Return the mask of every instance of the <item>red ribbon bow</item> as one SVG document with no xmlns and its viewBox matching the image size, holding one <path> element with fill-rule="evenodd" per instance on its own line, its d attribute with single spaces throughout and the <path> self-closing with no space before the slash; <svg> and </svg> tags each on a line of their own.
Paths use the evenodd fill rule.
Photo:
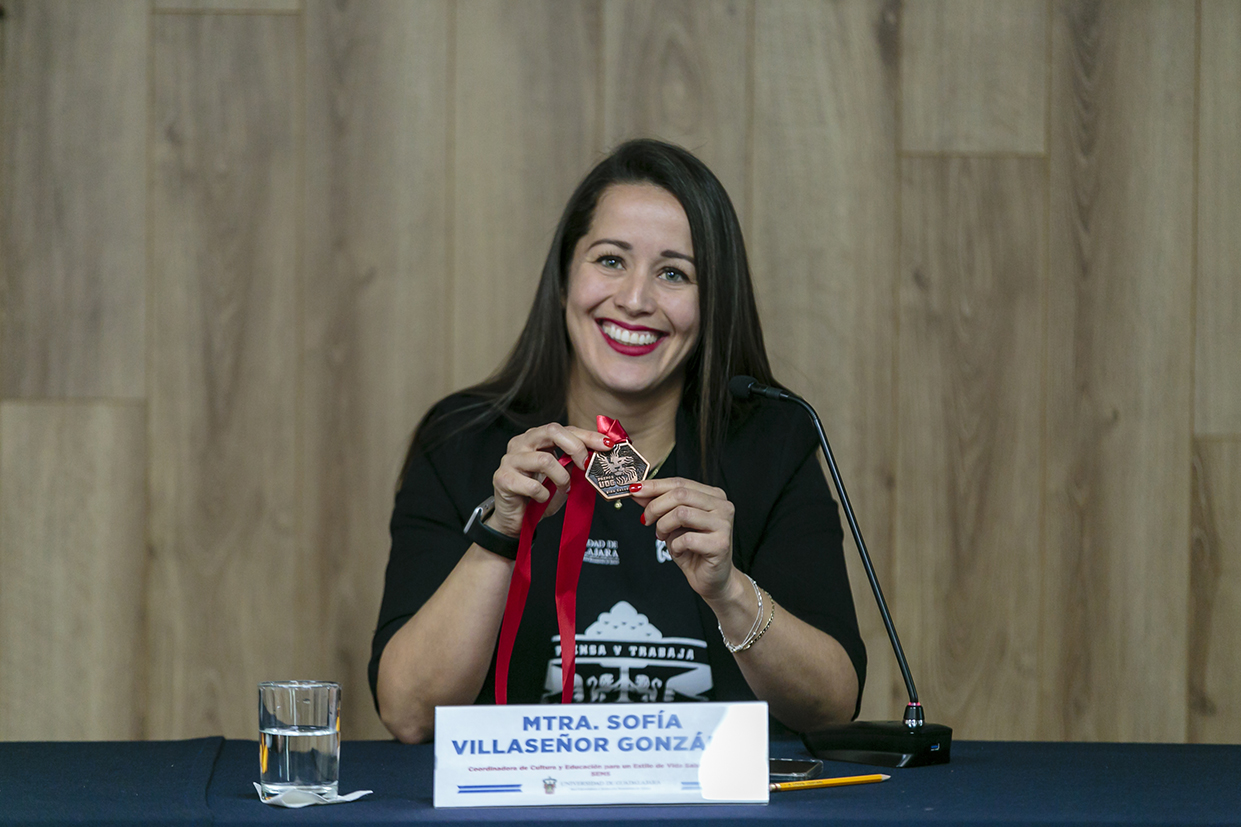
<svg viewBox="0 0 1241 827">
<path fill-rule="evenodd" d="M 572 703 L 575 673 L 577 588 L 596 499 L 594 488 L 586 481 L 584 472 L 566 455 L 558 460 L 570 472 L 570 483 L 558 556 L 555 596 L 562 659 L 562 703 Z M 516 563 L 508 590 L 498 645 L 495 686 L 496 704 L 507 704 L 507 681 L 513 648 L 531 582 L 531 546 L 535 529 L 551 500 L 551 495 L 546 503 L 528 502 L 523 518 Z M 618 421 L 598 415 L 596 428 L 615 443 L 628 440 L 628 435 Z M 558 488 L 549 478 L 543 484 L 552 496 Z M 588 464 L 593 452 L 586 457 Z"/>
<path fill-rule="evenodd" d="M 612 440 L 613 444 L 629 440 L 628 434 L 618 421 L 602 415 L 597 415 L 597 430 L 608 438 Z"/>
</svg>

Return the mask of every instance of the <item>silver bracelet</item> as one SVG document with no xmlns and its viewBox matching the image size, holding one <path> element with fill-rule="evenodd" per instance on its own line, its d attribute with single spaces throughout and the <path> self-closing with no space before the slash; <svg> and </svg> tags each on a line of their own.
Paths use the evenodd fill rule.
<svg viewBox="0 0 1241 827">
<path fill-rule="evenodd" d="M 749 575 L 745 575 L 750 582 L 755 592 L 758 604 L 758 610 L 756 619 L 750 630 L 740 644 L 734 645 L 729 642 L 723 632 L 721 624 L 717 621 L 717 626 L 726 649 L 731 653 L 743 651 L 752 646 L 766 629 L 765 625 L 760 633 L 759 628 L 763 621 L 763 592 Z M 767 625 L 771 625 L 769 619 Z"/>
<path fill-rule="evenodd" d="M 766 623 L 750 643 L 738 651 L 741 651 L 757 643 L 763 636 L 770 627 L 774 619 L 776 607 L 775 600 L 768 595 L 770 604 L 770 614 Z"/>
</svg>

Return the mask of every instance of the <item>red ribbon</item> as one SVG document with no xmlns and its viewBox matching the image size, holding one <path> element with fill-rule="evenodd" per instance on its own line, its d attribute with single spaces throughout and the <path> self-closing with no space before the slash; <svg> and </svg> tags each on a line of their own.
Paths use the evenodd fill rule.
<svg viewBox="0 0 1241 827">
<path fill-rule="evenodd" d="M 562 703 L 572 703 L 575 673 L 577 588 L 596 499 L 594 489 L 568 455 L 558 460 L 570 473 L 570 482 L 558 555 L 555 598 L 561 646 L 562 674 Z M 509 586 L 499 638 L 496 667 L 495 700 L 498 705 L 507 704 L 507 683 L 513 648 L 531 583 L 531 547 L 535 528 L 552 500 L 550 495 L 546 503 L 528 502 L 523 518 L 516 563 Z M 626 441 L 629 437 L 619 422 L 600 415 L 597 419 L 598 430 L 614 442 Z M 557 486 L 548 478 L 543 484 L 551 496 L 557 492 Z M 592 455 L 588 453 L 587 466 Z"/>
<path fill-rule="evenodd" d="M 599 415 L 597 418 L 597 430 L 616 443 L 629 440 L 627 433 L 618 420 L 614 420 L 605 416 Z"/>
</svg>

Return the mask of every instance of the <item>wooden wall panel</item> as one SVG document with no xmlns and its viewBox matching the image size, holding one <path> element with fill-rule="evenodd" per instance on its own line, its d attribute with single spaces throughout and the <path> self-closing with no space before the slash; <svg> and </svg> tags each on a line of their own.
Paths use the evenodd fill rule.
<svg viewBox="0 0 1241 827">
<path fill-rule="evenodd" d="M 790 2 L 756 5 L 754 122 L 764 127 L 754 132 L 751 262 L 767 343 L 777 377 L 811 401 L 821 413 L 877 570 L 889 596 L 900 595 L 894 572 L 891 526 L 894 475 L 892 362 L 897 244 L 896 95 L 898 4 Z M 849 542 L 855 599 L 870 657 L 862 717 L 888 719 L 899 716 L 904 698 L 881 621 Z M 896 599 L 894 615 L 904 616 Z"/>
<path fill-rule="evenodd" d="M 3 58 L 5 81 L 3 115 L 5 131 L 0 202 L 0 344 L 0 392 L 5 398 L 100 397 L 143 398 L 145 388 L 145 152 L 147 41 L 146 5 L 140 0 L 125 0 L 80 4 L 67 0 L 5 3 Z"/>
<path fill-rule="evenodd" d="M 318 0 L 8 0 L 0 71 L 0 391 L 0 547 L 0 695 L 24 698 L 21 718 L 0 714 L 0 738 L 253 737 L 253 683 L 263 677 L 332 676 L 346 683 L 346 736 L 382 737 L 361 674 L 382 579 L 393 480 L 409 429 L 431 399 L 491 372 L 516 338 L 564 199 L 605 147 L 631 134 L 654 133 L 691 146 L 720 174 L 742 213 L 775 372 L 823 412 L 933 720 L 955 725 L 962 737 L 1012 736 L 1011 711 L 1030 738 L 1235 741 L 1237 588 L 1241 303 L 1236 271 L 1241 180 L 1241 5 L 1237 1 L 849 0 L 588 0 L 353 2 Z M 859 566 L 850 565 L 871 667 L 863 718 L 897 717 L 904 694 Z M 79 703 L 68 693 L 85 682 L 120 700 L 103 713 Z M 1034 416 L 1042 417 L 1042 484 L 1029 483 Z M 1037 298 L 1031 289 L 1042 232 L 1048 278 Z M 1030 327 L 1034 299 L 1044 302 L 1044 343 Z M 1041 510 L 1042 551 L 1031 552 L 1030 516 Z"/>
<path fill-rule="evenodd" d="M 747 135 L 750 127 L 748 89 L 751 2 L 743 0 L 704 3 L 693 0 L 608 0 L 604 7 L 604 134 L 609 148 L 631 137 L 657 137 L 689 148 L 708 165 L 725 186 L 740 216 L 746 216 Z"/>
<path fill-rule="evenodd" d="M 1188 741 L 1238 744 L 1241 740 L 1241 721 L 1232 713 L 1241 699 L 1241 514 L 1236 505 L 1241 502 L 1241 438 L 1196 440 L 1194 445 L 1193 538 L 1190 577 L 1189 648 L 1189 704 Z"/>
<path fill-rule="evenodd" d="M 326 664 L 320 627 L 325 595 L 313 550 L 299 542 L 297 247 L 300 199 L 298 128 L 298 20 L 292 17 L 160 15 L 153 20 L 152 215 L 152 319 L 150 414 L 151 571 L 148 626 L 152 699 L 148 735 L 160 739 L 222 734 L 228 737 L 255 737 L 255 684 L 258 680 L 315 677 Z"/>
<path fill-rule="evenodd" d="M 1198 434 L 1241 434 L 1241 290 L 1238 275 L 1241 264 L 1241 133 L 1241 3 L 1208 0 L 1202 4 L 1198 171 L 1198 257 L 1195 386 L 1195 429 Z"/>
<path fill-rule="evenodd" d="M 920 695 L 928 699 L 933 720 L 952 724 L 960 738 L 1034 739 L 1035 718 L 1025 713 L 1037 706 L 1038 669 L 1040 512 L 1037 492 L 1040 485 L 1044 258 L 1045 162 L 1037 159 L 927 159 L 905 160 L 902 173 L 902 239 L 898 400 L 897 529 L 901 583 L 915 582 L 920 588 L 901 588 L 903 629 Z"/>
<path fill-rule="evenodd" d="M 0 405 L 0 698 L 0 738 L 22 740 L 123 740 L 143 737 L 144 694 L 143 595 L 145 552 L 145 414 L 141 405 L 102 403 L 80 404 L 10 402 Z"/>
<path fill-rule="evenodd" d="M 1010 152 L 1042 154 L 1045 150 L 1047 7 L 1045 0 L 907 0 L 901 35 L 902 146 L 908 152 Z"/>
<path fill-rule="evenodd" d="M 287 13 L 300 11 L 304 0 L 152 0 L 154 10 L 158 12 L 223 13 Z"/>
<path fill-rule="evenodd" d="M 1053 20 L 1050 283 L 1049 288 L 1046 521 L 1043 688 L 1039 736 L 1050 738 L 1175 741 L 1185 738 L 1187 577 L 1192 359 L 1193 147 L 1195 4 L 1188 2 L 1058 3 Z"/>
<path fill-rule="evenodd" d="M 397 475 L 410 432 L 425 410 L 449 390 L 447 342 L 451 335 L 447 259 L 447 135 L 448 3 L 391 2 L 345 5 L 314 2 L 307 6 L 307 153 L 305 334 L 304 363 L 305 386 L 304 543 L 317 556 L 324 580 L 326 674 L 342 682 L 346 738 L 388 737 L 374 711 L 365 675 L 389 547 L 387 527 Z"/>
<path fill-rule="evenodd" d="M 597 0 L 529 0 L 520 4 L 467 0 L 453 4 L 456 28 L 453 99 L 453 294 L 452 383 L 456 388 L 480 380 L 493 371 L 515 343 L 531 304 L 535 287 L 562 208 L 581 177 L 600 156 L 601 140 L 598 92 L 601 11 Z"/>
</svg>

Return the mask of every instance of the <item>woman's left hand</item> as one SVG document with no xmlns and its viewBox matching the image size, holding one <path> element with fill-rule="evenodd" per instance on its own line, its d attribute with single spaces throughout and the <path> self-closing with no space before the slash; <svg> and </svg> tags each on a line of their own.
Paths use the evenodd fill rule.
<svg viewBox="0 0 1241 827">
<path fill-rule="evenodd" d="M 683 572 L 692 588 L 708 602 L 723 597 L 729 584 L 733 570 L 732 547 L 734 507 L 723 490 L 683 478 L 660 478 L 641 482 L 641 489 L 633 494 L 633 499 L 644 507 L 643 520 L 645 525 L 654 525 L 657 537 L 665 542 L 672 558 Z"/>
<path fill-rule="evenodd" d="M 689 583 L 715 613 L 723 639 L 739 644 L 754 632 L 754 623 L 764 615 L 773 620 L 759 644 L 734 655 L 755 696 L 768 702 L 773 715 L 791 728 L 806 731 L 850 719 L 858 693 L 857 677 L 847 653 L 836 640 L 782 609 L 778 616 L 765 605 L 760 615 L 757 592 L 748 578 L 732 565 L 732 546 L 735 508 L 723 490 L 681 478 L 645 480 L 632 496 L 643 508 L 644 523 L 655 526 L 657 536 L 668 544 L 668 550 Z"/>
</svg>

